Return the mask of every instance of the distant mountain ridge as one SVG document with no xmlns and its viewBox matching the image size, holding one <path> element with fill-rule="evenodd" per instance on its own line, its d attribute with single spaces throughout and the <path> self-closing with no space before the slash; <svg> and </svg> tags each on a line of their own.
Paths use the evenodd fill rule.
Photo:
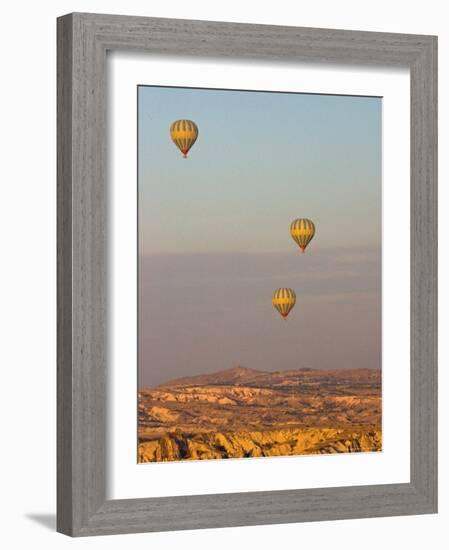
<svg viewBox="0 0 449 550">
<path fill-rule="evenodd" d="M 182 377 L 167 381 L 159 386 L 199 385 L 230 384 L 251 380 L 265 374 L 263 371 L 252 369 L 245 367 L 238 366 L 211 373 Z"/>
<path fill-rule="evenodd" d="M 197 386 L 232 385 L 265 386 L 285 384 L 290 385 L 304 381 L 311 382 L 311 381 L 325 378 L 334 381 L 338 380 L 350 382 L 363 382 L 376 383 L 380 384 L 381 380 L 381 370 L 364 368 L 340 369 L 325 370 L 306 368 L 293 369 L 282 371 L 262 371 L 250 368 L 239 366 L 211 373 L 195 375 L 173 379 L 157 386 L 158 387 Z"/>
</svg>

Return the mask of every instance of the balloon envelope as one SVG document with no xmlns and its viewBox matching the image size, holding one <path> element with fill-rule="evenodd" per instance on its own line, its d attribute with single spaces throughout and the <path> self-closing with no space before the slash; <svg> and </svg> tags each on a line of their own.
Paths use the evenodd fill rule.
<svg viewBox="0 0 449 550">
<path fill-rule="evenodd" d="M 272 304 L 284 319 L 286 319 L 288 315 L 295 305 L 296 301 L 296 295 L 294 291 L 290 288 L 280 288 L 275 290 L 272 297 Z"/>
<path fill-rule="evenodd" d="M 298 245 L 303 253 L 314 236 L 315 234 L 315 226 L 313 222 L 309 219 L 303 218 L 298 218 L 293 221 L 290 226 L 290 234 L 293 239 Z"/>
<path fill-rule="evenodd" d="M 198 135 L 198 128 L 194 121 L 182 119 L 173 122 L 170 127 L 170 136 L 172 140 L 181 152 L 184 158 L 187 158 L 187 154 L 197 139 Z"/>
</svg>

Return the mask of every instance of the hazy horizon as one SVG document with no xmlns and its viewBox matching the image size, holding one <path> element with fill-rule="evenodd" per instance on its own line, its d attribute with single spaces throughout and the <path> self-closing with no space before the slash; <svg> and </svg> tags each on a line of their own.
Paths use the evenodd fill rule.
<svg viewBox="0 0 449 550">
<path fill-rule="evenodd" d="M 149 387 L 183 376 L 211 373 L 239 365 L 264 371 L 285 370 L 300 368 L 335 369 L 342 368 L 381 368 L 381 289 L 380 285 L 381 255 L 380 248 L 365 249 L 353 248 L 345 251 L 316 251 L 309 254 L 252 254 L 238 253 L 153 255 L 140 257 L 139 387 Z M 271 306 L 272 287 L 280 286 L 283 280 L 288 280 L 297 293 L 297 304 L 285 322 Z"/>
<path fill-rule="evenodd" d="M 318 368 L 314 369 L 309 367 L 299 367 L 296 369 L 276 369 L 264 370 L 247 367 L 243 365 L 236 365 L 227 368 L 209 372 L 206 373 L 200 372 L 184 375 L 166 380 L 158 384 L 139 387 L 140 390 L 157 388 L 165 385 L 168 383 L 183 379 L 200 377 L 217 374 L 220 374 L 234 371 L 238 369 L 259 373 L 268 374 L 285 373 L 298 371 L 315 371 L 330 372 L 339 371 L 346 372 L 363 370 L 370 371 L 381 371 L 381 366 L 375 367 L 346 367 L 338 369 L 332 369 Z"/>
<path fill-rule="evenodd" d="M 178 377 L 215 372 L 238 365 L 264 371 L 286 370 L 296 368 L 381 368 L 381 119 L 382 105 L 381 98 L 151 87 L 139 87 L 139 343 L 139 387 L 153 386 Z M 170 124 L 181 117 L 196 121 L 200 136 L 185 160 L 168 137 Z M 289 236 L 290 222 L 299 216 L 314 220 L 317 232 L 304 255 Z M 298 296 L 296 305 L 285 322 L 270 304 L 274 288 L 292 287 Z"/>
</svg>

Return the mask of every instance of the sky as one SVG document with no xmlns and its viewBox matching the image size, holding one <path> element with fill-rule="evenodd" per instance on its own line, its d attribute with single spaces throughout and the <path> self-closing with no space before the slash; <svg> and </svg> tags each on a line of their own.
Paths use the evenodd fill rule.
<svg viewBox="0 0 449 550">
<path fill-rule="evenodd" d="M 205 373 L 239 365 L 262 370 L 279 370 L 304 367 L 321 368 L 380 367 L 381 349 L 381 98 L 152 87 L 138 87 L 139 287 L 139 386 L 152 386 L 179 376 Z M 197 123 L 200 135 L 185 160 L 169 138 L 170 123 L 184 117 Z M 289 223 L 298 216 L 313 219 L 317 231 L 305 254 L 300 254 L 289 234 Z M 285 323 L 271 305 L 271 294 L 278 287 L 292 287 L 297 293 L 297 303 Z"/>
</svg>

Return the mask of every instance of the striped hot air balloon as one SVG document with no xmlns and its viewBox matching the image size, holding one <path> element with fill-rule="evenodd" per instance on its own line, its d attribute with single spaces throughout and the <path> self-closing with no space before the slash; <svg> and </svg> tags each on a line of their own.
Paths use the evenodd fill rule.
<svg viewBox="0 0 449 550">
<path fill-rule="evenodd" d="M 287 288 L 280 288 L 273 292 L 272 303 L 274 307 L 280 314 L 285 320 L 292 309 L 295 305 L 296 301 L 296 295 L 293 289 Z"/>
<path fill-rule="evenodd" d="M 171 124 L 170 131 L 170 136 L 172 140 L 181 152 L 184 158 L 186 158 L 189 151 L 197 139 L 198 135 L 198 127 L 192 120 L 177 120 Z"/>
<path fill-rule="evenodd" d="M 293 221 L 290 226 L 290 234 L 293 239 L 298 245 L 303 253 L 314 236 L 315 234 L 315 226 L 313 222 L 309 219 L 303 218 L 298 218 Z"/>
</svg>

